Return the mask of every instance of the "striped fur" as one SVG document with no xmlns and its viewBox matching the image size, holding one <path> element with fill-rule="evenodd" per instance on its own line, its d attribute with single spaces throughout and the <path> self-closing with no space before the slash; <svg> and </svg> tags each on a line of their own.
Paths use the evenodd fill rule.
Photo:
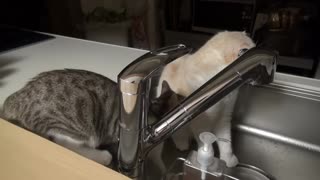
<svg viewBox="0 0 320 180">
<path fill-rule="evenodd" d="M 118 136 L 118 114 L 119 109 L 118 94 L 116 83 L 101 75 L 92 72 L 81 70 L 65 69 L 67 70 L 56 70 L 42 73 L 35 77 L 20 90 L 8 97 L 5 102 L 3 108 L 3 114 L 5 118 L 39 135 L 52 140 L 62 145 L 102 164 L 108 165 L 111 161 L 109 152 L 103 151 L 96 152 L 98 147 L 104 145 L 112 145 L 117 144 Z M 96 157 L 96 153 L 101 153 L 101 157 Z"/>
</svg>

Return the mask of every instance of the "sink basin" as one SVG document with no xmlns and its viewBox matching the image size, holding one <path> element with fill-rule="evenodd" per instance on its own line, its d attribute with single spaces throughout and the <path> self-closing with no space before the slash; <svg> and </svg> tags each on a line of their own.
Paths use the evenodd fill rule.
<svg viewBox="0 0 320 180">
<path fill-rule="evenodd" d="M 320 82 L 316 80 L 308 79 L 282 74 L 276 74 L 275 82 L 269 85 L 263 86 L 243 86 L 240 90 L 239 97 L 235 109 L 233 119 L 233 141 L 234 151 L 241 163 L 249 164 L 257 167 L 272 175 L 276 180 L 299 180 L 303 179 L 314 180 L 319 179 L 320 175 L 320 137 L 319 133 L 320 125 Z M 173 144 L 170 139 L 163 143 L 165 144 L 162 156 L 167 169 L 175 161 L 177 157 L 186 157 L 189 152 L 180 152 L 174 148 Z M 147 179 L 161 179 L 162 175 L 159 166 L 153 155 L 161 149 L 157 146 L 150 154 L 146 162 L 146 175 Z"/>
</svg>

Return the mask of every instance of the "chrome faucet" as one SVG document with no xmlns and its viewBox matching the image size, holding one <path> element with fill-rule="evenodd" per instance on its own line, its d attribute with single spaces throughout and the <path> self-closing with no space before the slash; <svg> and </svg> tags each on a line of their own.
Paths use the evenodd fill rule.
<svg viewBox="0 0 320 180">
<path fill-rule="evenodd" d="M 224 69 L 193 93 L 189 96 L 176 107 L 165 115 L 161 120 L 152 125 L 148 124 L 149 99 L 155 94 L 156 87 L 158 86 L 160 76 L 164 66 L 179 57 L 188 53 L 192 50 L 183 45 L 176 45 L 150 52 L 142 56 L 127 66 L 118 76 L 118 82 L 121 93 L 120 128 L 120 136 L 118 153 L 119 171 L 130 178 L 144 179 L 144 162 L 150 150 L 170 136 L 177 130 L 198 115 L 216 103 L 232 91 L 244 84 L 248 83 L 253 85 L 260 84 L 264 84 L 272 82 L 276 68 L 276 62 L 277 54 L 269 50 L 257 48 L 253 48 L 244 53 L 235 61 Z"/>
</svg>

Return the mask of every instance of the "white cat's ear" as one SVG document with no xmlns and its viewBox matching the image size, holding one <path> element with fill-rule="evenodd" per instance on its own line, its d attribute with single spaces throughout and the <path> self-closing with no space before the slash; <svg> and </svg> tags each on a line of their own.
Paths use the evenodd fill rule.
<svg viewBox="0 0 320 180">
<path fill-rule="evenodd" d="M 245 31 L 242 32 L 242 33 L 247 36 L 249 36 L 249 33 Z"/>
</svg>

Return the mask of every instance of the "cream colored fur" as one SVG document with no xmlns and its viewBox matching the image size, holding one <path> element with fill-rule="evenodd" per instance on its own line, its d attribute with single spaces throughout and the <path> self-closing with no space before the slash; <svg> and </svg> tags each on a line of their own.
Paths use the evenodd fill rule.
<svg viewBox="0 0 320 180">
<path fill-rule="evenodd" d="M 241 49 L 249 49 L 255 46 L 251 39 L 243 32 L 221 32 L 214 36 L 194 54 L 189 54 L 182 57 L 167 65 L 164 70 L 160 78 L 160 85 L 163 81 L 167 81 L 171 89 L 176 93 L 185 97 L 189 96 L 193 92 L 210 79 L 236 59 Z M 237 96 L 237 91 L 234 91 L 204 113 L 197 117 L 197 119 L 192 121 L 189 126 L 184 127 L 176 133 L 174 134 L 173 139 L 178 149 L 183 150 L 187 150 L 189 147 L 189 141 L 191 137 L 197 139 L 200 132 L 206 131 L 210 131 L 216 134 L 220 138 L 227 140 L 225 141 L 219 141 L 218 144 L 220 151 L 220 158 L 226 161 L 226 162 L 229 167 L 234 166 L 239 162 L 232 151 L 231 140 L 231 117 L 233 109 Z M 159 97 L 161 90 L 161 86 L 159 86 L 158 95 Z"/>
</svg>

